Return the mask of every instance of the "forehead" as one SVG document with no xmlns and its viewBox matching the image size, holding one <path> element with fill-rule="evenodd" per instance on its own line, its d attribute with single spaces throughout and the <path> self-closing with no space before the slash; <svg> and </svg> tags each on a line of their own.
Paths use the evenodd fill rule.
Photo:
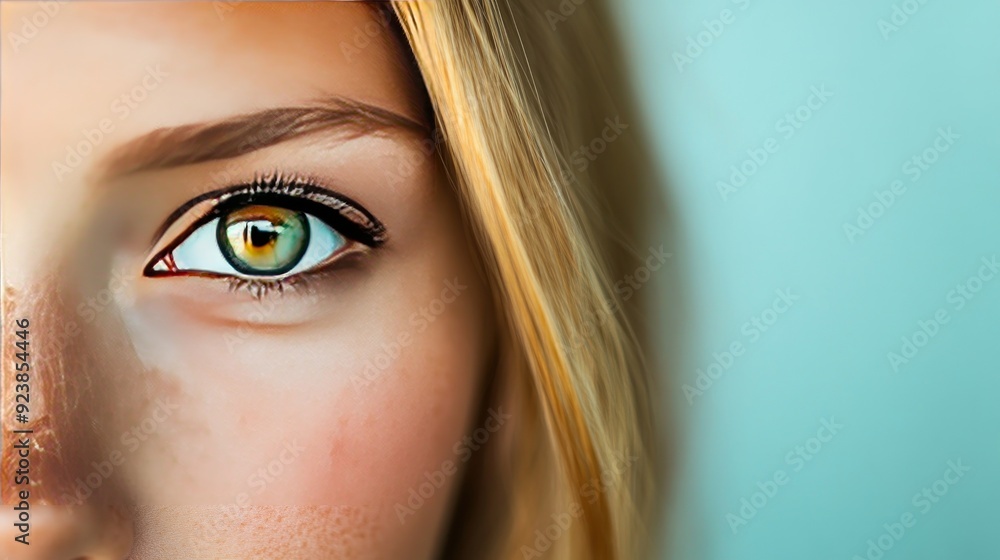
<svg viewBox="0 0 1000 560">
<path fill-rule="evenodd" d="M 150 56 L 168 49 L 174 52 L 200 51 L 212 61 L 215 53 L 243 50 L 303 55 L 323 45 L 336 49 L 342 41 L 353 42 L 352 34 L 357 31 L 370 34 L 373 43 L 379 43 L 377 34 L 370 24 L 378 22 L 379 10 L 367 2 L 260 2 L 250 1 L 178 2 L 156 1 L 112 2 L 5 2 L 1 4 L 3 33 L 17 35 L 5 41 L 4 54 L 28 55 L 53 50 L 67 56 L 107 51 L 103 47 L 131 45 L 130 54 Z"/>
<path fill-rule="evenodd" d="M 89 106 L 99 112 L 135 115 L 136 127 L 175 126 L 179 121 L 211 119 L 332 94 L 354 98 L 418 117 L 414 89 L 400 61 L 399 51 L 390 28 L 371 4 L 359 2 L 124 2 L 2 3 L 3 27 L 2 73 L 6 107 L 41 107 L 44 111 L 4 111 L 5 128 L 20 120 L 9 113 L 33 118 L 31 124 L 93 126 Z"/>
</svg>

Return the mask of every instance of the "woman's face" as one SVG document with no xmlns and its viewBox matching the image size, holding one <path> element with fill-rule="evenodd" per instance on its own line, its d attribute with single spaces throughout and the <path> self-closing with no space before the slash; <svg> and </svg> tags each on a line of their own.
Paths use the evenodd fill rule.
<svg viewBox="0 0 1000 560">
<path fill-rule="evenodd" d="M 3 506 L 3 553 L 47 560 L 125 558 L 151 558 L 430 558 L 440 540 L 470 447 L 462 442 L 477 426 L 479 394 L 492 357 L 493 335 L 487 292 L 476 270 L 456 203 L 435 155 L 421 91 L 392 32 L 372 7 L 360 3 L 270 4 L 239 2 L 99 4 L 50 2 L 3 4 L 2 230 L 6 308 L 4 369 L 12 377 L 13 320 L 29 319 L 33 421 L 30 547 L 13 543 L 10 505 Z M 5 503 L 23 487 L 5 487 Z"/>
</svg>

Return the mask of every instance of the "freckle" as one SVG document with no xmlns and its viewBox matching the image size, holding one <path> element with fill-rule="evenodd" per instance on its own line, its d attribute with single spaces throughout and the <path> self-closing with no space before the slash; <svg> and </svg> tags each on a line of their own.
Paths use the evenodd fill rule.
<svg viewBox="0 0 1000 560">
<path fill-rule="evenodd" d="M 327 557 L 347 560 L 369 556 L 376 541 L 374 515 L 364 508 L 343 506 L 281 506 L 273 507 L 254 507 L 241 529 L 244 535 L 257 534 L 275 534 L 275 529 L 280 527 L 281 542 L 262 542 L 253 548 L 251 557 L 277 558 L 290 559 Z"/>
</svg>

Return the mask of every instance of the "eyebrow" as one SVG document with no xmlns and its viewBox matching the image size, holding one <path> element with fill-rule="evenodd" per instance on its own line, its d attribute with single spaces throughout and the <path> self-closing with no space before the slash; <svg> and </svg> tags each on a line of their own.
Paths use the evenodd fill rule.
<svg viewBox="0 0 1000 560">
<path fill-rule="evenodd" d="M 108 176 L 118 176 L 236 157 L 315 132 L 326 130 L 350 133 L 355 137 L 393 129 L 428 135 L 433 131 L 429 125 L 384 108 L 345 97 L 336 96 L 303 106 L 279 107 L 235 116 L 215 121 L 156 129 L 117 148 L 109 155 L 102 174 Z"/>
</svg>

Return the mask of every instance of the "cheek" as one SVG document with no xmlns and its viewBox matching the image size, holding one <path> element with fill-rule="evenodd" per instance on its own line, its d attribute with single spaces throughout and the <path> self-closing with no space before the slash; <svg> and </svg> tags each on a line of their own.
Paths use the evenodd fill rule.
<svg viewBox="0 0 1000 560">
<path fill-rule="evenodd" d="M 426 286 L 410 285 L 404 299 L 395 299 L 348 333 L 302 333 L 297 342 L 273 346 L 273 354 L 252 366 L 234 367 L 226 354 L 202 355 L 201 367 L 188 370 L 148 372 L 147 378 L 156 379 L 150 392 L 176 406 L 174 412 L 138 445 L 123 468 L 143 504 L 174 506 L 164 511 L 187 511 L 182 524 L 168 517 L 154 522 L 173 526 L 172 534 L 189 536 L 176 546 L 189 548 L 194 537 L 201 549 L 231 552 L 238 545 L 262 557 L 287 545 L 287 538 L 274 543 L 251 527 L 271 527 L 270 535 L 296 533 L 322 557 L 337 549 L 342 557 L 427 557 L 435 547 L 470 453 L 463 441 L 472 431 L 487 348 L 484 333 L 482 288 L 464 282 L 452 288 L 439 281 Z M 274 531 L 273 516 L 283 518 L 283 531 Z M 154 405 L 143 413 L 151 417 Z"/>
<path fill-rule="evenodd" d="M 388 558 L 386 551 L 380 546 L 373 511 L 359 508 L 328 506 L 297 506 L 249 507 L 235 515 L 223 508 L 200 508 L 184 506 L 166 508 L 138 507 L 134 516 L 139 537 L 134 543 L 133 558 L 190 558 L 194 560 L 213 560 L 219 558 L 331 558 L 354 559 Z M 293 551 L 289 546 L 290 542 L 296 543 Z"/>
<path fill-rule="evenodd" d="M 260 495 L 265 502 L 360 503 L 382 502 L 404 496 L 414 474 L 440 463 L 468 431 L 485 363 L 481 293 L 471 294 L 470 282 L 447 280 L 428 290 L 411 290 L 404 301 L 396 299 L 372 311 L 370 316 L 353 319 L 351 328 L 300 332 L 277 343 L 264 336 L 247 340 L 248 349 L 232 354 L 225 352 L 219 336 L 202 335 L 200 347 L 194 340 L 176 347 L 188 349 L 202 348 L 181 359 L 181 367 L 155 368 L 144 376 L 154 384 L 149 394 L 170 399 L 178 412 L 156 429 L 157 440 L 139 451 L 172 454 L 171 461 L 211 462 L 213 467 L 201 471 L 215 494 L 229 495 L 240 488 L 213 478 L 213 473 L 246 474 L 246 478 L 262 469 L 271 475 Z M 156 407 L 136 413 L 132 425 L 154 414 Z M 239 356 L 251 352 L 253 361 Z M 248 485 L 262 486 L 255 478 Z M 177 449 L 158 449 L 163 444 Z M 158 399 L 146 398 L 154 406 Z"/>
<path fill-rule="evenodd" d="M 481 375 L 481 350 L 476 342 L 465 337 L 470 330 L 460 328 L 462 321 L 442 315 L 422 331 L 420 325 L 400 332 L 410 333 L 411 341 L 404 336 L 354 346 L 350 352 L 365 359 L 348 370 L 329 370 L 339 381 L 322 392 L 312 385 L 285 394 L 284 424 L 305 449 L 294 467 L 296 475 L 289 478 L 289 488 L 274 488 L 278 493 L 297 492 L 299 503 L 378 505 L 390 511 L 396 503 L 406 503 L 410 489 L 420 485 L 426 472 L 439 470 L 443 462 L 456 459 L 454 449 L 468 431 Z M 452 479 L 437 489 L 443 497 L 425 501 L 436 508 L 446 504 Z"/>
<path fill-rule="evenodd" d="M 318 325 L 278 332 L 256 330 L 228 352 L 223 328 L 199 327 L 180 328 L 154 346 L 183 348 L 146 377 L 153 380 L 152 394 L 174 396 L 180 411 L 135 453 L 139 459 L 128 464 L 132 485 L 147 504 L 224 506 L 235 514 L 215 517 L 229 523 L 271 508 L 333 507 L 361 511 L 388 557 L 421 557 L 417 550 L 430 551 L 440 533 L 466 462 L 473 456 L 465 440 L 472 432 L 492 334 L 486 291 L 470 265 L 458 232 L 444 231 L 427 239 L 443 260 L 420 254 L 390 260 L 371 281 L 360 283 L 350 297 L 330 302 L 329 319 Z M 211 527 L 201 523 L 196 534 L 205 534 Z M 313 523 L 289 517 L 290 523 Z"/>
</svg>

